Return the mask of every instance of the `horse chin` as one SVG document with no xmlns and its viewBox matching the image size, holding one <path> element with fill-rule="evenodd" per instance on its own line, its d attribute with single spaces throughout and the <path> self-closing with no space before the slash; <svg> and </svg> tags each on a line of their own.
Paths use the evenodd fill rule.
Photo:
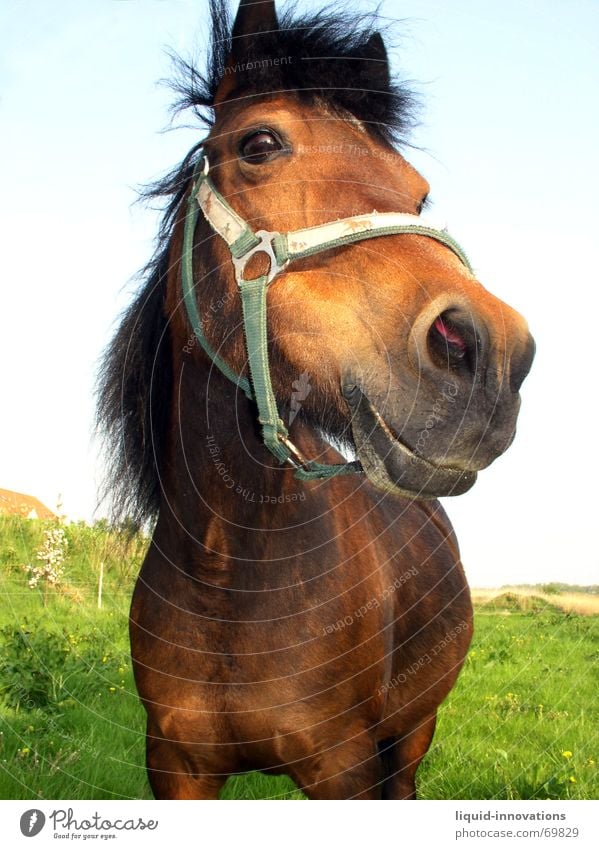
<svg viewBox="0 0 599 849">
<path fill-rule="evenodd" d="M 375 486 L 391 493 L 414 499 L 430 499 L 463 494 L 471 488 L 476 480 L 476 472 L 435 464 L 415 453 L 391 431 L 365 394 L 357 386 L 343 388 L 343 394 L 352 413 L 352 431 L 356 452 L 366 475 Z"/>
</svg>

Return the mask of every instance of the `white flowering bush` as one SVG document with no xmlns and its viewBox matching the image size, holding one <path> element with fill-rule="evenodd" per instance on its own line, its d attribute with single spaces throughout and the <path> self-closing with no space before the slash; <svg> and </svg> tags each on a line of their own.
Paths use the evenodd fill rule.
<svg viewBox="0 0 599 849">
<path fill-rule="evenodd" d="M 48 587 L 55 587 L 60 584 L 64 575 L 64 564 L 68 542 L 64 529 L 60 527 L 45 530 L 43 546 L 37 553 L 36 558 L 40 565 L 28 564 L 23 567 L 28 574 L 28 584 L 31 589 L 36 589 L 41 582 L 44 587 L 44 599 Z"/>
</svg>

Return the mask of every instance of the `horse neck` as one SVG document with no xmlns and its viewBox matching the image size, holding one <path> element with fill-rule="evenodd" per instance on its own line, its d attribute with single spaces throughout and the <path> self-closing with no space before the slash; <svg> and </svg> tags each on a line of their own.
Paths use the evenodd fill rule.
<svg viewBox="0 0 599 849">
<path fill-rule="evenodd" d="M 154 537 L 163 549 L 179 551 L 182 544 L 190 545 L 190 561 L 195 560 L 198 544 L 206 551 L 222 551 L 231 557 L 267 559 L 274 546 L 273 556 L 297 551 L 297 527 L 312 523 L 322 525 L 322 517 L 329 513 L 330 486 L 325 488 L 296 481 L 291 470 L 280 465 L 263 444 L 256 405 L 212 363 L 190 335 L 190 328 L 181 306 L 177 261 L 172 261 L 165 306 L 169 316 L 173 396 L 170 400 L 171 411 L 165 453 L 160 459 L 162 498 Z M 218 303 L 221 323 L 211 344 L 232 362 L 244 360 L 245 352 L 237 349 L 243 338 L 234 339 L 226 333 L 227 326 L 237 327 L 241 318 L 240 305 L 229 297 L 223 281 L 199 272 L 219 265 L 204 249 L 197 256 L 200 305 Z M 307 457 L 317 457 L 324 462 L 339 462 L 343 459 L 326 444 L 317 432 L 297 416 L 289 433 L 294 442 Z M 173 238 L 171 256 L 178 259 L 182 252 L 182 219 Z M 209 225 L 201 218 L 197 230 L 198 244 L 206 244 L 209 237 Z M 210 309 L 201 312 L 211 320 Z"/>
<path fill-rule="evenodd" d="M 160 523 L 184 528 L 192 539 L 206 544 L 207 537 L 213 536 L 217 527 L 229 537 L 227 548 L 238 546 L 245 556 L 251 548 L 259 556 L 261 548 L 272 540 L 272 534 L 265 536 L 264 531 L 295 524 L 307 501 L 306 485 L 295 480 L 291 471 L 282 467 L 263 445 L 260 434 L 256 408 L 242 392 L 199 354 L 175 364 L 173 401 L 166 461 L 163 465 L 163 494 Z M 295 424 L 294 435 L 300 447 L 310 455 L 322 451 L 323 441 L 308 426 Z M 285 532 L 277 538 L 283 544 Z M 232 533 L 241 528 L 244 533 Z"/>
</svg>

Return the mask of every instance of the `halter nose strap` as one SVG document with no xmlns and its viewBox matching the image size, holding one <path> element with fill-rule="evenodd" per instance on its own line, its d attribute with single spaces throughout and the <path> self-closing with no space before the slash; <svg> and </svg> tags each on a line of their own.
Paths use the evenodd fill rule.
<svg viewBox="0 0 599 849">
<path fill-rule="evenodd" d="M 418 216 L 405 213 L 372 213 L 341 219 L 321 225 L 284 233 L 263 230 L 253 231 L 247 222 L 237 214 L 210 181 L 208 158 L 204 155 L 195 166 L 185 223 L 182 262 L 182 285 L 184 301 L 190 322 L 199 343 L 212 361 L 226 377 L 242 389 L 257 404 L 264 444 L 279 461 L 289 463 L 295 470 L 295 477 L 304 480 L 328 478 L 342 474 L 363 472 L 359 461 L 340 464 L 323 464 L 306 458 L 290 440 L 288 432 L 279 415 L 271 380 L 268 356 L 267 321 L 267 288 L 291 262 L 329 250 L 379 236 L 408 234 L 433 238 L 453 251 L 468 270 L 472 271 L 468 258 L 457 242 L 444 230 L 427 223 Z M 236 373 L 212 348 L 205 335 L 196 302 L 193 280 L 193 239 L 200 209 L 216 234 L 220 236 L 229 247 L 242 303 L 246 344 L 251 382 Z M 244 275 L 248 262 L 258 253 L 264 254 L 269 262 L 268 272 L 254 279 L 246 280 Z"/>
</svg>

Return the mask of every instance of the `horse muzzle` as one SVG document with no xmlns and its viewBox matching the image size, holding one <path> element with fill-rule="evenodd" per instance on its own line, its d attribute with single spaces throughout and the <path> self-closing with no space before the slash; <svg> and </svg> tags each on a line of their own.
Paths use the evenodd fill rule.
<svg viewBox="0 0 599 849">
<path fill-rule="evenodd" d="M 477 476 L 476 472 L 433 463 L 411 448 L 394 432 L 361 389 L 352 384 L 346 384 L 341 391 L 351 411 L 351 426 L 355 448 L 363 469 L 367 476 L 378 488 L 411 498 L 428 499 L 465 493 L 474 485 Z"/>
<path fill-rule="evenodd" d="M 427 348 L 414 367 L 397 365 L 402 374 L 401 389 L 379 384 L 380 369 L 371 366 L 363 376 L 345 373 L 340 389 L 351 413 L 351 429 L 356 452 L 364 471 L 373 483 L 384 490 L 413 498 L 425 499 L 463 494 L 474 485 L 478 471 L 484 469 L 508 449 L 514 438 L 520 405 L 519 388 L 530 368 L 534 354 L 534 343 L 528 331 L 518 333 L 519 341 L 512 339 L 509 357 L 502 348 L 490 344 L 491 334 L 477 321 L 475 334 L 454 312 L 437 318 L 424 328 L 422 348 Z M 472 315 L 467 318 L 472 327 Z"/>
</svg>

